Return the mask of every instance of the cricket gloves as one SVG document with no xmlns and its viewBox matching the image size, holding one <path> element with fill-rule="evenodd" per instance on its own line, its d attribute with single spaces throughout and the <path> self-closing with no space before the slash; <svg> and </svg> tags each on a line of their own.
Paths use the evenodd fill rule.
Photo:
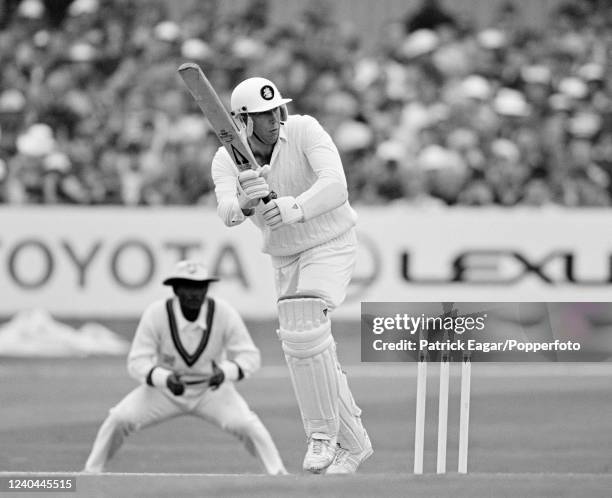
<svg viewBox="0 0 612 498">
<path fill-rule="evenodd" d="M 262 214 L 265 224 L 273 230 L 280 228 L 281 226 L 288 225 L 303 221 L 304 217 L 303 210 L 294 197 L 290 196 L 283 197 L 280 197 L 267 203 L 262 211 Z"/>
<path fill-rule="evenodd" d="M 256 170 L 248 170 L 240 172 L 238 176 L 238 199 L 240 207 L 243 211 L 249 211 L 256 207 L 260 200 L 270 194 L 270 189 L 264 176 L 268 172 L 263 168 Z"/>
<path fill-rule="evenodd" d="M 184 393 L 185 389 L 185 383 L 182 381 L 177 373 L 174 372 L 170 375 L 169 375 L 166 381 L 166 384 L 169 390 L 176 396 L 180 396 Z"/>
<path fill-rule="evenodd" d="M 242 379 L 244 376 L 240 367 L 236 362 L 229 360 L 225 360 L 218 364 L 213 359 L 212 364 L 212 375 L 209 380 L 208 385 L 212 390 L 216 390 L 224 381 L 236 381 Z"/>
<path fill-rule="evenodd" d="M 209 380 L 208 385 L 212 390 L 218 389 L 221 384 L 225 381 L 225 374 L 223 370 L 218 366 L 214 360 L 212 362 L 212 375 Z"/>
<path fill-rule="evenodd" d="M 167 387 L 174 395 L 179 396 L 183 394 L 185 390 L 185 384 L 176 373 L 171 370 L 161 367 L 153 367 L 147 376 L 146 381 L 148 385 L 155 387 Z"/>
</svg>

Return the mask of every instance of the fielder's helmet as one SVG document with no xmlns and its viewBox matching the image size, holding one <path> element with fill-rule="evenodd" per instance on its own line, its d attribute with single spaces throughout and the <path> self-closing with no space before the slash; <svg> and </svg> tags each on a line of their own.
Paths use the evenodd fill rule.
<svg viewBox="0 0 612 498">
<path fill-rule="evenodd" d="M 281 120 L 285 121 L 287 118 L 287 113 L 285 104 L 292 101 L 292 99 L 283 98 L 274 83 L 266 78 L 258 77 L 253 77 L 245 80 L 236 86 L 231 95 L 230 103 L 232 115 L 236 116 L 242 114 L 264 112 L 281 106 Z"/>
</svg>

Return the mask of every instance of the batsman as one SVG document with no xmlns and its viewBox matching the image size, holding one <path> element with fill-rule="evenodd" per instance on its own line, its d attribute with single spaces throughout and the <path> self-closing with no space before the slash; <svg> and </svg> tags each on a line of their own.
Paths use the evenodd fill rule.
<svg viewBox="0 0 612 498">
<path fill-rule="evenodd" d="M 261 168 L 239 172 L 226 148 L 220 147 L 213 160 L 212 171 L 218 205 L 217 212 L 227 226 L 235 226 L 250 218 L 261 230 L 263 237 L 263 251 L 271 256 L 278 299 L 279 328 L 278 332 L 301 414 L 308 445 L 303 464 L 304 470 L 318 474 L 352 474 L 374 451 L 361 419 L 361 411 L 355 402 L 337 357 L 331 322 L 331 312 L 343 302 L 355 263 L 357 244 L 355 229 L 357 217 L 348 200 L 347 184 L 340 156 L 331 138 L 316 119 L 307 115 L 289 115 L 286 105 L 293 99 L 283 98 L 273 81 L 254 76 L 238 84 L 231 94 L 231 111 Z"/>
</svg>

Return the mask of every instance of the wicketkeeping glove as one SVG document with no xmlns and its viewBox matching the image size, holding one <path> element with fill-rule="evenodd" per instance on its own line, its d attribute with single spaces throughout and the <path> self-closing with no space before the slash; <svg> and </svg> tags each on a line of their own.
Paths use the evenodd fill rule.
<svg viewBox="0 0 612 498">
<path fill-rule="evenodd" d="M 218 366 L 214 360 L 212 362 L 212 368 L 213 370 L 212 375 L 209 380 L 208 386 L 213 390 L 218 389 L 221 384 L 225 381 L 225 374 L 223 370 Z"/>
<path fill-rule="evenodd" d="M 166 384 L 168 388 L 175 396 L 179 396 L 183 394 L 185 390 L 185 383 L 182 381 L 177 373 L 174 372 L 170 375 L 169 375 L 166 381 Z"/>
<path fill-rule="evenodd" d="M 257 205 L 261 199 L 269 195 L 270 189 L 263 175 L 266 170 L 262 168 L 256 170 L 248 170 L 240 172 L 238 176 L 238 201 L 242 210 L 250 210 L 257 206 Z"/>
<path fill-rule="evenodd" d="M 263 208 L 262 215 L 267 226 L 268 226 L 273 230 L 285 225 L 287 225 L 302 221 L 304 216 L 303 210 L 294 197 L 290 196 L 284 196 L 271 201 Z"/>
</svg>

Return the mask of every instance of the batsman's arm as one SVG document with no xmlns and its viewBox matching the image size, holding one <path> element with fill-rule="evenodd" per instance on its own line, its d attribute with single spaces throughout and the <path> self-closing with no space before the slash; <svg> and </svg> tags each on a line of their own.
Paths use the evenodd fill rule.
<svg viewBox="0 0 612 498">
<path fill-rule="evenodd" d="M 317 177 L 316 182 L 307 190 L 295 199 L 303 210 L 304 222 L 330 211 L 344 204 L 348 199 L 347 183 L 339 153 L 329 134 L 324 130 L 317 120 L 309 116 L 302 116 L 305 124 L 302 136 L 302 146 L 310 164 Z"/>
<path fill-rule="evenodd" d="M 211 173 L 215 187 L 215 193 L 217 200 L 217 213 L 226 226 L 233 226 L 241 224 L 246 218 L 247 215 L 241 210 L 237 195 L 237 178 L 234 166 L 226 151 L 220 148 L 214 156 L 211 168 Z"/>
</svg>

